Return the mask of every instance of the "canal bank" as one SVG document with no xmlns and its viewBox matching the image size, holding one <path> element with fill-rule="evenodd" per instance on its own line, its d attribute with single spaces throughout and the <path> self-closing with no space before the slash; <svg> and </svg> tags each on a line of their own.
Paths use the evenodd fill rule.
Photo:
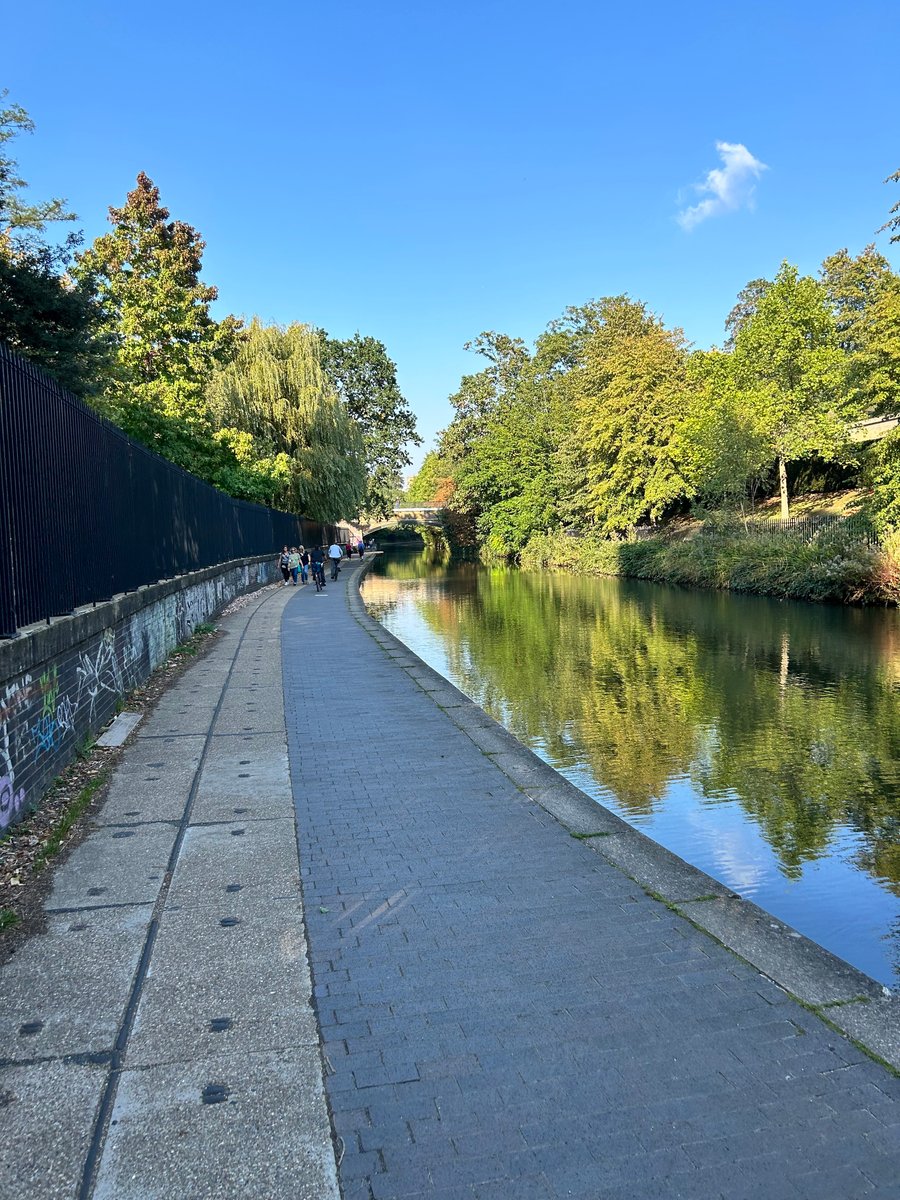
<svg viewBox="0 0 900 1200">
<path fill-rule="evenodd" d="M 535 535 L 521 551 L 521 564 L 528 569 L 556 569 L 592 575 L 640 579 L 682 586 L 731 591 L 805 601 L 860 605 L 895 606 L 900 602 L 900 568 L 897 538 L 890 540 L 891 550 L 876 543 L 874 530 L 859 517 L 840 525 L 794 532 L 747 532 L 736 519 L 725 525 L 710 522 L 686 532 L 684 528 L 668 531 L 664 528 L 639 540 L 615 540 L 592 535 L 571 538 L 563 533 Z"/>
</svg>

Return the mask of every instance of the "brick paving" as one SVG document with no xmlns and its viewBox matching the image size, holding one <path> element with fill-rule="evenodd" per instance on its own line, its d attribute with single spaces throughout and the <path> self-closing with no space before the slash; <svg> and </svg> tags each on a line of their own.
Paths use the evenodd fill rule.
<svg viewBox="0 0 900 1200">
<path fill-rule="evenodd" d="M 649 895 L 525 796 L 355 621 L 346 605 L 347 571 L 319 597 L 307 589 L 285 608 L 282 630 L 286 716 L 316 1008 L 330 1068 L 326 1086 L 339 1148 L 343 1200 L 486 1200 L 747 1198 L 837 1200 L 900 1196 L 900 1081 L 758 973 Z"/>
</svg>

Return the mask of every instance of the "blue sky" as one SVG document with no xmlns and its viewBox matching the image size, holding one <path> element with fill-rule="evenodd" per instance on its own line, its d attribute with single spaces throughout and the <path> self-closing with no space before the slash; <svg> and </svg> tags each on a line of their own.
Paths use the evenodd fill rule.
<svg viewBox="0 0 900 1200">
<path fill-rule="evenodd" d="M 184 3 L 159 9 L 106 2 L 49 0 L 39 6 L 18 5 L 4 14 L 5 61 L 0 82 L 37 122 L 37 133 L 16 145 L 20 167 L 35 196 L 66 195 L 89 239 L 105 231 L 107 207 L 120 204 L 141 169 L 154 179 L 173 215 L 194 224 L 207 241 L 204 277 L 220 289 L 219 312 L 312 322 L 343 338 L 358 329 L 385 341 L 427 444 L 452 415 L 446 398 L 479 362 L 462 344 L 487 328 L 532 339 L 568 305 L 627 290 L 702 347 L 722 340 L 724 318 L 745 281 L 773 274 L 785 257 L 812 273 L 824 256 L 845 245 L 854 252 L 873 239 L 900 190 L 881 181 L 900 166 L 899 4 L 894 0 L 763 2 L 738 8 L 721 2 L 564 5 L 488 0 L 440 5 L 417 3 Z M 710 192 L 693 190 L 728 161 L 732 168 Z M 697 223 L 677 217 L 708 200 Z"/>
</svg>

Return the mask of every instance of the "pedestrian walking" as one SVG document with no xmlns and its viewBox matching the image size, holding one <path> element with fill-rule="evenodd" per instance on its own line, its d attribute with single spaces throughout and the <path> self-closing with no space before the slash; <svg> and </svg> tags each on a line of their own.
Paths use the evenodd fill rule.
<svg viewBox="0 0 900 1200">
<path fill-rule="evenodd" d="M 296 586 L 299 572 L 300 562 L 300 552 L 295 546 L 291 551 L 289 557 L 289 569 L 293 586 Z"/>
<path fill-rule="evenodd" d="M 310 562 L 310 555 L 302 545 L 300 548 L 300 571 L 302 584 L 308 584 L 308 574 Z"/>
<path fill-rule="evenodd" d="M 365 548 L 365 544 L 362 538 L 359 538 L 357 545 L 357 550 L 360 560 L 364 557 Z"/>
<path fill-rule="evenodd" d="M 352 558 L 353 547 L 351 542 L 347 541 L 344 548 L 347 556 L 348 560 Z"/>
<path fill-rule="evenodd" d="M 285 545 L 279 559 L 279 565 L 284 581 L 284 586 L 288 586 L 290 579 L 290 553 L 289 548 Z"/>
</svg>

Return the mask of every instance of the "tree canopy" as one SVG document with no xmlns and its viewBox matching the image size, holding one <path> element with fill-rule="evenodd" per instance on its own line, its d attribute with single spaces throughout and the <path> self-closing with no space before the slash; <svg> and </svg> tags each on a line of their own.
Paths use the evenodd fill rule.
<svg viewBox="0 0 900 1200">
<path fill-rule="evenodd" d="M 363 337 L 358 331 L 351 339 L 331 339 L 324 330 L 320 330 L 321 361 L 325 373 L 362 433 L 366 476 L 365 490 L 360 507 L 368 517 L 377 519 L 389 515 L 402 488 L 402 471 L 411 461 L 405 447 L 409 444 L 420 444 L 415 419 L 398 385 L 395 366 L 382 342 L 372 337 Z"/>
<path fill-rule="evenodd" d="M 258 479 L 269 503 L 323 521 L 357 513 L 364 490 L 363 435 L 326 376 L 320 358 L 321 342 L 315 330 L 296 323 L 286 327 L 266 326 L 256 319 L 239 339 L 235 357 L 211 375 L 205 391 L 209 409 L 218 428 L 217 440 L 230 446 L 246 471 Z"/>
</svg>

